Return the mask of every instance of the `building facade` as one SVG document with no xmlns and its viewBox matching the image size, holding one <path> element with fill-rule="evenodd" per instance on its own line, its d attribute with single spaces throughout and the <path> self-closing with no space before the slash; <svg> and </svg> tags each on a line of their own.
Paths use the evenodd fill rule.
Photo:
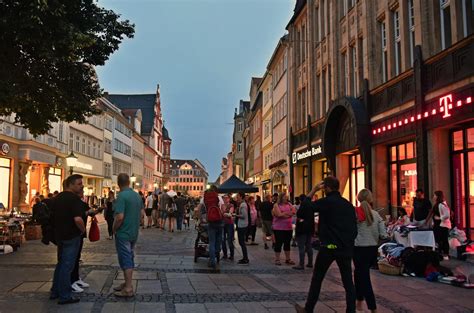
<svg viewBox="0 0 474 313">
<path fill-rule="evenodd" d="M 199 160 L 181 160 L 171 159 L 170 164 L 170 180 L 165 188 L 168 190 L 173 190 L 192 197 L 201 197 L 207 188 L 208 180 L 208 174 L 205 168 Z"/>
<path fill-rule="evenodd" d="M 268 167 L 270 171 L 272 193 L 279 192 L 284 192 L 288 191 L 289 179 L 288 144 L 288 76 L 287 72 L 288 48 L 288 36 L 284 35 L 280 40 L 267 66 L 267 70 L 271 75 L 272 80 L 271 85 L 272 90 L 271 94 L 272 100 L 271 126 L 272 138 L 272 152 L 271 161 Z"/>
<path fill-rule="evenodd" d="M 262 140 L 261 142 L 262 106 L 263 98 L 260 88 L 263 78 L 253 77 L 251 81 L 249 97 L 250 95 L 250 109 L 246 117 L 247 128 L 245 129 L 243 134 L 246 159 L 245 174 L 246 182 L 250 184 L 254 184 L 261 187 L 262 163 Z"/>
<path fill-rule="evenodd" d="M 260 88 L 262 95 L 262 101 L 260 130 L 261 130 L 260 136 L 261 140 L 261 160 L 262 165 L 261 178 L 259 183 L 262 196 L 272 193 L 271 180 L 271 170 L 269 167 L 272 163 L 273 150 L 272 139 L 272 105 L 273 99 L 272 74 L 267 71 L 264 76 Z"/>
<path fill-rule="evenodd" d="M 357 192 L 364 187 L 371 188 L 374 194 L 374 206 L 385 208 L 387 213 L 395 213 L 397 207 L 403 207 L 410 213 L 415 190 L 422 187 L 429 198 L 435 190 L 443 190 L 454 212 L 456 226 L 466 230 L 471 237 L 474 233 L 474 188 L 474 156 L 470 142 L 474 141 L 472 96 L 474 75 L 473 7 L 471 1 L 423 1 L 417 0 L 395 1 L 351 1 L 310 0 L 296 2 L 294 14 L 287 27 L 289 34 L 289 98 L 291 134 L 288 138 L 290 142 L 290 174 L 294 193 L 306 192 L 317 182 L 330 173 L 337 176 L 341 182 L 341 193 L 355 204 Z"/>
<path fill-rule="evenodd" d="M 245 178 L 245 150 L 244 139 L 243 135 L 246 128 L 246 116 L 250 109 L 250 102 L 246 101 L 240 100 L 239 107 L 235 109 L 234 118 L 233 145 L 232 143 L 232 161 L 233 169 L 232 173 L 242 180 L 246 179 Z"/>
</svg>

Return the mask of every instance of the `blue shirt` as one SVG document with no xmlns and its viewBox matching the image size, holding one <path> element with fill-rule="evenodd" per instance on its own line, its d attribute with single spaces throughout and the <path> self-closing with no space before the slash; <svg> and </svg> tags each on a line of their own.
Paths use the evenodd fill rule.
<svg viewBox="0 0 474 313">
<path fill-rule="evenodd" d="M 122 224 L 116 233 L 116 237 L 123 240 L 132 241 L 136 241 L 138 237 L 139 226 L 140 224 L 141 210 L 143 206 L 143 202 L 140 196 L 130 188 L 119 191 L 117 198 L 114 203 L 114 216 L 120 214 L 124 214 L 124 218 Z"/>
</svg>

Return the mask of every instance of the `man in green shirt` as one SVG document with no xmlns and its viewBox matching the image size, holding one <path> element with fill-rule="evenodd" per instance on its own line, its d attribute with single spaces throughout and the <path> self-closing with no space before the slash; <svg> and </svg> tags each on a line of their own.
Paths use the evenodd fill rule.
<svg viewBox="0 0 474 313">
<path fill-rule="evenodd" d="M 120 191 L 114 203 L 114 221 L 113 230 L 115 234 L 115 241 L 119 264 L 124 273 L 125 283 L 115 288 L 115 295 L 119 297 L 132 297 L 134 294 L 132 284 L 132 280 L 134 265 L 134 247 L 138 237 L 140 223 L 141 211 L 143 207 L 143 202 L 140 196 L 129 187 L 130 183 L 130 177 L 126 174 L 122 173 L 118 175 L 117 181 Z"/>
</svg>

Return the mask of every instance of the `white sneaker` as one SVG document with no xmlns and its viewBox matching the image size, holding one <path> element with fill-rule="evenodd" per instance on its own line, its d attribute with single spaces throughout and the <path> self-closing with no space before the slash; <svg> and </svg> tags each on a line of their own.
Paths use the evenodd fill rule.
<svg viewBox="0 0 474 313">
<path fill-rule="evenodd" d="M 79 286 L 76 281 L 75 284 L 74 282 L 71 286 L 72 290 L 72 292 L 76 293 L 80 293 L 85 292 L 83 291 L 85 290 L 80 287 Z"/>
<path fill-rule="evenodd" d="M 79 280 L 74 283 L 76 284 L 80 287 L 82 288 L 86 288 L 90 287 L 90 285 L 82 280 L 80 277 Z"/>
<path fill-rule="evenodd" d="M 443 256 L 443 260 L 446 261 L 450 260 L 449 256 Z"/>
</svg>

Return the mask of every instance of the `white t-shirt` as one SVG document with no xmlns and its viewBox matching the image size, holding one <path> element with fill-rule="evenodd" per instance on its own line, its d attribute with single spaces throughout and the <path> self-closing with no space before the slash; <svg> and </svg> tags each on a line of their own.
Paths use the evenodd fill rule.
<svg viewBox="0 0 474 313">
<path fill-rule="evenodd" d="M 148 196 L 146 200 L 147 204 L 146 203 L 146 208 L 151 209 L 153 208 L 153 195 L 149 195 L 151 196 Z"/>
</svg>

